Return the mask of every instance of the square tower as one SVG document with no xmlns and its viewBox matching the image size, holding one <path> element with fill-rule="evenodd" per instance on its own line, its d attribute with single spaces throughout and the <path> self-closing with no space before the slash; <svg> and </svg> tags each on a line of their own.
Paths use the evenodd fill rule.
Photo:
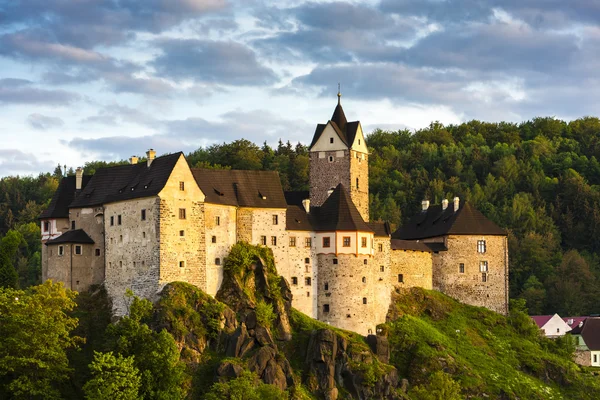
<svg viewBox="0 0 600 400">
<path fill-rule="evenodd" d="M 369 193 L 368 170 L 368 149 L 366 145 L 360 121 L 348 122 L 341 105 L 341 94 L 338 92 L 338 103 L 330 120 L 325 124 L 318 124 L 312 141 L 309 148 L 310 169 L 309 173 L 311 206 L 321 206 L 333 190 L 340 184 L 347 189 L 352 201 L 365 221 L 369 222 Z"/>
</svg>

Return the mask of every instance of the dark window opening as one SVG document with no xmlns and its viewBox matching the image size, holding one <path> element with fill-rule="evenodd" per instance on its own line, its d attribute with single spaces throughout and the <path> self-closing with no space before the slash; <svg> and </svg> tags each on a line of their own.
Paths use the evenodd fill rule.
<svg viewBox="0 0 600 400">
<path fill-rule="evenodd" d="M 217 241 L 217 240 L 216 236 L 212 236 L 211 238 L 211 242 L 214 243 L 218 242 Z"/>
<path fill-rule="evenodd" d="M 277 238 L 276 236 L 272 236 L 271 239 L 271 244 L 272 246 L 276 246 L 277 244 Z"/>
<path fill-rule="evenodd" d="M 329 313 L 330 309 L 329 304 L 324 304 L 323 307 L 323 312 L 325 313 Z"/>
<path fill-rule="evenodd" d="M 362 299 L 363 303 L 363 304 L 367 304 L 367 298 L 365 297 Z"/>
<path fill-rule="evenodd" d="M 120 225 L 122 224 L 122 217 L 123 216 L 119 215 L 117 217 L 117 224 Z"/>
<path fill-rule="evenodd" d="M 385 272 L 385 268 L 382 264 L 382 266 L 380 266 L 380 272 Z"/>
<path fill-rule="evenodd" d="M 325 283 L 324 286 L 324 290 L 327 290 L 325 291 L 329 290 L 329 286 L 328 283 Z"/>
<path fill-rule="evenodd" d="M 114 226 L 114 216 L 111 216 L 110 219 L 110 225 L 113 226 Z"/>
<path fill-rule="evenodd" d="M 179 263 L 179 267 L 182 268 L 186 267 L 185 266 L 185 261 L 180 261 Z"/>
<path fill-rule="evenodd" d="M 325 248 L 329 248 L 330 246 L 330 238 L 328 237 L 324 237 L 323 240 L 323 247 Z"/>
<path fill-rule="evenodd" d="M 77 255 L 81 255 L 82 253 L 82 246 L 78 245 L 76 245 L 75 248 L 75 254 Z"/>
<path fill-rule="evenodd" d="M 180 183 L 179 181 L 179 187 L 180 191 L 184 191 L 185 189 L 185 182 L 181 181 Z"/>
<path fill-rule="evenodd" d="M 221 265 L 221 259 L 219 258 L 215 258 L 215 265 Z"/>
<path fill-rule="evenodd" d="M 185 232 L 184 230 L 180 230 L 179 232 L 179 236 L 181 237 L 185 236 Z"/>
<path fill-rule="evenodd" d="M 49 222 L 45 221 L 47 222 L 44 222 L 44 231 L 47 232 L 49 231 Z"/>
<path fill-rule="evenodd" d="M 338 259 L 336 258 L 333 259 L 333 264 L 338 264 Z"/>
<path fill-rule="evenodd" d="M 332 137 L 330 137 L 330 144 L 333 144 L 334 142 L 334 138 Z"/>
<path fill-rule="evenodd" d="M 464 273 L 465 271 L 465 265 L 464 263 L 460 263 L 459 266 L 459 273 Z"/>
<path fill-rule="evenodd" d="M 143 209 L 141 211 L 141 219 L 142 221 L 146 220 L 146 211 L 147 210 Z"/>
<path fill-rule="evenodd" d="M 179 219 L 186 219 L 186 209 L 184 208 L 180 208 L 179 211 Z"/>
<path fill-rule="evenodd" d="M 95 256 L 100 256 L 101 254 L 101 253 L 100 249 L 96 248 L 98 249 L 95 249 Z"/>
<path fill-rule="evenodd" d="M 305 258 L 304 260 L 305 264 L 309 264 L 310 263 L 310 259 L 309 258 Z"/>
<path fill-rule="evenodd" d="M 351 238 L 346 236 L 344 237 L 343 238 L 343 247 L 350 247 L 351 243 Z"/>
<path fill-rule="evenodd" d="M 310 277 L 306 277 L 305 280 L 305 286 L 311 286 L 311 279 Z"/>
<path fill-rule="evenodd" d="M 71 221 L 71 229 L 74 230 L 75 228 L 75 221 Z"/>
<path fill-rule="evenodd" d="M 365 266 L 366 265 L 368 264 L 368 260 L 366 259 L 365 258 L 363 262 Z"/>
<path fill-rule="evenodd" d="M 404 283 L 403 276 L 403 274 L 398 274 L 398 282 L 400 283 Z"/>
<path fill-rule="evenodd" d="M 298 283 L 298 279 L 299 278 L 295 277 L 290 278 L 292 279 L 292 285 L 297 285 Z"/>
</svg>

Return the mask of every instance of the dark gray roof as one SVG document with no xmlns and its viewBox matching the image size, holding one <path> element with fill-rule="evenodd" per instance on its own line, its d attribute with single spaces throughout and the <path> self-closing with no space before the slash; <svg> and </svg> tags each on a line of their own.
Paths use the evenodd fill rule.
<svg viewBox="0 0 600 400">
<path fill-rule="evenodd" d="M 286 229 L 289 230 L 312 231 L 313 227 L 312 218 L 313 220 L 312 214 L 307 214 L 302 206 L 294 205 L 288 205 L 286 212 Z"/>
<path fill-rule="evenodd" d="M 580 333 L 587 347 L 592 351 L 596 351 L 600 350 L 600 318 L 594 317 L 588 317 L 584 322 L 581 328 Z M 572 334 L 579 333 L 574 328 L 571 332 Z"/>
<path fill-rule="evenodd" d="M 452 201 L 444 211 L 441 205 L 433 206 L 429 207 L 427 211 L 421 212 L 407 223 L 392 234 L 392 238 L 397 239 L 409 240 L 429 238 L 451 234 L 458 235 L 507 235 L 506 231 L 498 227 L 497 225 L 487 218 L 467 202 L 461 202 L 458 211 L 454 211 Z"/>
<path fill-rule="evenodd" d="M 66 243 L 87 244 L 93 244 L 95 243 L 86 232 L 82 229 L 78 229 L 72 230 L 66 232 L 60 236 L 54 239 L 47 241 L 45 245 L 50 245 Z"/>
<path fill-rule="evenodd" d="M 391 239 L 391 250 L 409 250 L 426 252 L 430 252 L 432 251 L 429 246 L 424 243 L 420 241 L 413 240 L 409 240 Z"/>
<path fill-rule="evenodd" d="M 149 168 L 146 162 L 130 165 L 123 165 L 98 169 L 85 188 L 70 205 L 71 208 L 87 207 L 131 199 L 155 196 L 163 189 L 171 173 L 182 153 L 181 152 L 155 158 Z"/>
<path fill-rule="evenodd" d="M 310 197 L 309 191 L 286 191 L 285 193 L 284 191 L 285 198 L 288 205 L 293 205 L 302 206 L 302 201 L 306 199 L 309 199 Z"/>
<path fill-rule="evenodd" d="M 330 120 L 329 121 L 343 143 L 348 147 L 352 146 L 357 133 L 358 127 L 360 123 L 359 121 L 347 122 L 346 116 L 339 101 Z M 317 126 L 311 143 L 309 149 L 315 145 L 321 136 L 327 124 L 318 124 Z"/>
<path fill-rule="evenodd" d="M 389 237 L 391 234 L 391 228 L 388 222 L 368 222 L 367 224 L 371 229 L 374 233 L 375 236 L 385 237 Z"/>
<path fill-rule="evenodd" d="M 191 169 L 195 179 L 206 198 L 204 202 L 209 203 L 245 207 L 268 208 L 288 208 L 277 171 L 222 170 L 212 169 Z"/>
<path fill-rule="evenodd" d="M 76 176 L 67 176 L 62 179 L 47 209 L 43 211 L 39 218 L 39 219 L 62 218 L 69 218 L 69 206 L 76 196 Z M 82 189 L 84 189 L 92 177 L 89 175 L 84 175 L 82 181 Z"/>
<path fill-rule="evenodd" d="M 352 201 L 348 192 L 344 186 L 340 183 L 325 201 L 321 207 L 310 208 L 313 219 L 313 224 L 316 231 L 352 231 L 373 232 L 373 229 L 366 224 Z"/>
</svg>

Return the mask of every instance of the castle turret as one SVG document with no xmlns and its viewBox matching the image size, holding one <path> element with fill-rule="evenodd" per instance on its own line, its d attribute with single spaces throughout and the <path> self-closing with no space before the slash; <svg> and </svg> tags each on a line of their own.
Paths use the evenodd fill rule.
<svg viewBox="0 0 600 400">
<path fill-rule="evenodd" d="M 330 120 L 325 124 L 318 124 L 312 141 L 309 148 L 310 166 L 310 206 L 320 206 L 324 203 L 332 189 L 341 184 L 345 187 L 364 221 L 369 221 L 368 170 L 368 149 L 366 145 L 361 125 L 359 121 L 348 122 L 341 104 L 341 94 L 338 92 L 338 103 Z"/>
</svg>

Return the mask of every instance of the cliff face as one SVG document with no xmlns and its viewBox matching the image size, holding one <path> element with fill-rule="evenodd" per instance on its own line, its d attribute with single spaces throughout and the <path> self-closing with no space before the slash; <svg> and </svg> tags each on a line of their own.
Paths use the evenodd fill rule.
<svg viewBox="0 0 600 400">
<path fill-rule="evenodd" d="M 215 300 L 197 288 L 184 283 L 173 283 L 166 286 L 155 308 L 154 328 L 165 328 L 175 337 L 183 358 L 191 369 L 196 368 L 207 374 L 206 365 L 211 363 L 212 382 L 224 382 L 241 377 L 248 371 L 255 373 L 262 381 L 288 393 L 293 398 L 300 398 L 307 391 L 322 399 L 352 398 L 356 399 L 397 398 L 398 375 L 395 368 L 384 363 L 390 357 L 386 339 L 373 337 L 371 341 L 380 354 L 376 355 L 361 336 L 332 328 L 310 318 L 291 308 L 291 292 L 286 281 L 276 275 L 272 257 L 267 249 L 238 243 L 226 261 L 224 280 Z"/>
</svg>

